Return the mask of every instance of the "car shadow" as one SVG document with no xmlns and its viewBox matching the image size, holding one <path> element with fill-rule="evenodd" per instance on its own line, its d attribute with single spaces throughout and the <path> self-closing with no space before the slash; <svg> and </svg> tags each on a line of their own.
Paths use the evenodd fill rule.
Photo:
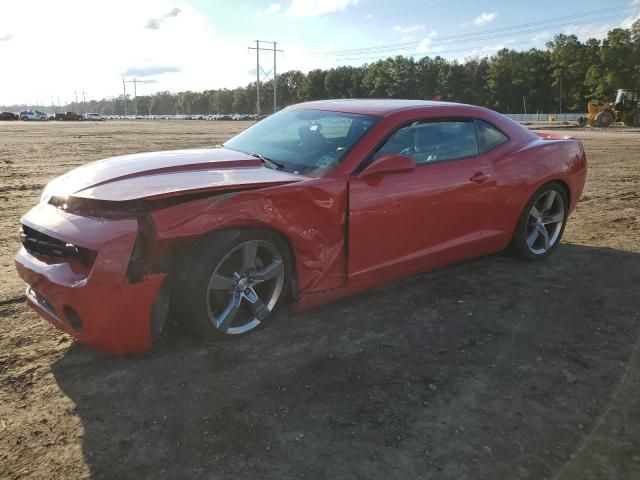
<svg viewBox="0 0 640 480">
<path fill-rule="evenodd" d="M 549 260 L 526 264 L 502 254 L 412 277 L 302 314 L 283 313 L 273 326 L 243 339 L 206 347 L 176 329 L 153 352 L 121 358 L 105 357 L 77 344 L 51 368 L 58 384 L 72 402 L 84 428 L 83 454 L 95 478 L 551 478 L 557 474 L 575 478 L 632 478 L 639 468 L 629 452 L 640 441 L 638 396 L 640 364 L 635 352 L 638 334 L 640 254 L 604 248 L 564 244 Z"/>
</svg>

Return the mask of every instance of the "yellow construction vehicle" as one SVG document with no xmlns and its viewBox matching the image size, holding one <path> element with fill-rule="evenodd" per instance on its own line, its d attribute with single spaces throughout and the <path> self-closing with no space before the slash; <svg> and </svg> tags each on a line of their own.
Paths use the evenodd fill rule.
<svg viewBox="0 0 640 480">
<path fill-rule="evenodd" d="M 588 103 L 588 117 L 579 117 L 578 122 L 580 126 L 593 126 L 606 128 L 610 126 L 615 122 L 622 123 L 626 126 L 633 126 L 640 127 L 640 90 L 618 89 L 615 102 L 609 102 L 597 100 L 593 100 Z"/>
</svg>

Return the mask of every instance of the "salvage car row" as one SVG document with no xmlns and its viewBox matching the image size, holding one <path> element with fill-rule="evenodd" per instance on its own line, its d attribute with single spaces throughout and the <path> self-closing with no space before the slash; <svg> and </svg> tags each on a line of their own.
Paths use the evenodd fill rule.
<svg viewBox="0 0 640 480">
<path fill-rule="evenodd" d="M 0 120 L 23 120 L 27 121 L 32 120 L 38 121 L 55 120 L 77 121 L 88 120 L 96 121 L 113 120 L 197 120 L 220 121 L 255 121 L 263 119 L 267 115 L 243 114 L 229 114 L 189 115 L 175 114 L 177 115 L 104 115 L 96 113 L 91 113 L 79 114 L 72 112 L 49 114 L 36 110 L 17 113 L 6 111 L 0 112 Z"/>
<path fill-rule="evenodd" d="M 36 110 L 29 110 L 16 113 L 6 111 L 0 112 L 0 120 L 46 121 L 50 120 L 67 121 L 80 121 L 84 120 L 103 121 L 107 118 L 97 113 L 91 113 L 79 114 L 72 112 L 49 114 Z"/>
</svg>

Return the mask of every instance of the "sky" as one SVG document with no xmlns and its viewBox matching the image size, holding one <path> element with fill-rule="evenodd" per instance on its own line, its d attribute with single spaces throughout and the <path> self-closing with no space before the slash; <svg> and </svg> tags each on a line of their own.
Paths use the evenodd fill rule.
<svg viewBox="0 0 640 480">
<path fill-rule="evenodd" d="M 38 105 L 65 104 L 74 100 L 107 98 L 123 94 L 123 79 L 137 79 L 138 96 L 155 92 L 233 88 L 254 81 L 256 74 L 256 51 L 248 49 L 258 40 L 278 42 L 277 72 L 333 67 L 339 65 L 358 65 L 401 54 L 419 57 L 426 55 L 462 60 L 471 56 L 490 56 L 503 47 L 525 50 L 533 47 L 542 48 L 556 33 L 574 33 L 582 40 L 592 37 L 601 38 L 612 28 L 629 25 L 640 16 L 640 0 L 541 0 L 533 1 L 505 0 L 191 0 L 0 0 L 0 105 L 23 104 Z M 261 77 L 272 74 L 273 52 L 261 52 L 260 59 L 262 68 Z M 133 92 L 133 84 L 127 83 L 128 94 Z"/>
</svg>

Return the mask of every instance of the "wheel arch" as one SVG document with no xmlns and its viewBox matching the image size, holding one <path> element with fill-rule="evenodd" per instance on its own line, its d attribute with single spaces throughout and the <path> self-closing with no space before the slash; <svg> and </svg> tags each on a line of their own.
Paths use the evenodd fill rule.
<svg viewBox="0 0 640 480">
<path fill-rule="evenodd" d="M 292 277 L 290 283 L 292 298 L 297 301 L 299 297 L 297 263 L 297 255 L 292 241 L 286 233 L 270 225 L 265 224 L 262 222 L 257 221 L 247 224 L 229 225 L 211 229 L 186 242 L 175 241 L 173 245 L 167 250 L 172 251 L 173 260 L 187 254 L 187 250 L 193 247 L 193 245 L 199 242 L 205 242 L 208 238 L 222 233 L 241 230 L 248 231 L 258 231 L 267 232 L 275 235 L 283 241 L 287 248 L 291 259 L 291 271 Z M 171 268 L 172 271 L 176 266 L 174 261 Z"/>
<path fill-rule="evenodd" d="M 544 187 L 553 184 L 557 184 L 564 190 L 567 201 L 567 210 L 570 211 L 571 205 L 571 201 L 570 190 L 569 186 L 566 181 L 560 178 L 550 178 L 536 186 L 536 188 L 531 191 L 526 198 L 520 209 L 520 212 L 514 224 L 509 238 L 511 238 L 515 235 L 519 220 L 527 207 L 528 203 L 536 193 Z"/>
<path fill-rule="evenodd" d="M 567 202 L 567 210 L 570 212 L 574 205 L 571 204 L 571 192 L 570 188 L 568 184 L 565 180 L 561 179 L 556 179 L 554 180 L 550 180 L 544 183 L 540 188 L 547 185 L 552 183 L 556 183 L 560 185 L 560 186 L 564 191 L 566 196 Z"/>
<path fill-rule="evenodd" d="M 517 256 L 526 260 L 532 258 L 530 252 L 523 254 L 519 245 L 519 237 L 521 239 L 523 223 L 529 215 L 528 211 L 533 200 L 547 188 L 552 187 L 562 190 L 565 195 L 565 209 L 566 214 L 557 241 L 545 252 L 541 255 L 547 256 L 556 246 L 559 242 L 567 222 L 570 209 L 570 205 L 571 199 L 569 186 L 562 178 L 551 178 L 540 183 L 535 190 L 529 193 L 526 201 L 522 207 L 521 212 L 511 234 L 508 249 Z"/>
</svg>

